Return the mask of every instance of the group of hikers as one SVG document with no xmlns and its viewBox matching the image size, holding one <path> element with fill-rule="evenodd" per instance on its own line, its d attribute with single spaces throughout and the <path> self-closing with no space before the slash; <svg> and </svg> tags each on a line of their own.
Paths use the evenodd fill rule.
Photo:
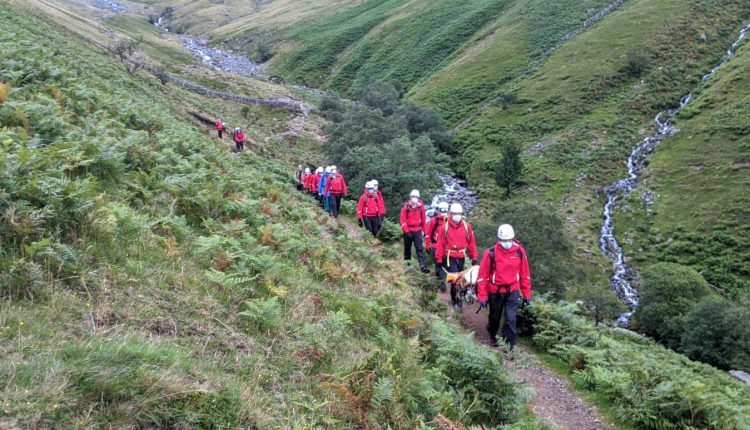
<svg viewBox="0 0 750 430">
<path fill-rule="evenodd" d="M 412 248 L 415 249 L 420 270 L 424 273 L 430 273 L 426 253 L 430 254 L 434 263 L 435 275 L 442 291 L 446 288 L 446 274 L 464 274 L 466 258 L 470 260 L 472 266 L 477 266 L 479 258 L 473 227 L 464 217 L 464 210 L 460 203 L 439 202 L 435 215 L 428 219 L 426 206 L 417 189 L 410 191 L 409 197 L 400 210 L 399 221 L 403 234 L 404 251 L 403 255 L 406 266 L 411 265 Z M 498 227 L 496 243 L 484 252 L 474 286 L 481 309 L 490 308 L 487 328 L 492 346 L 499 346 L 497 337 L 503 313 L 506 319 L 500 334 L 503 340 L 512 348 L 515 343 L 517 331 L 516 319 L 519 308 L 531 303 L 531 280 L 528 260 L 521 242 L 517 240 L 512 225 L 504 224 Z M 345 179 L 335 166 L 304 168 L 300 165 L 295 173 L 295 180 L 298 190 L 310 193 L 333 218 L 338 218 L 342 197 L 349 195 Z M 378 187 L 378 181 L 374 179 L 366 183 L 357 205 L 357 217 L 360 227 L 364 227 L 374 236 L 378 236 L 386 210 L 383 197 Z M 460 311 L 462 303 L 458 282 L 450 282 L 450 296 L 455 310 Z"/>
<path fill-rule="evenodd" d="M 472 267 L 478 265 L 479 257 L 473 227 L 464 217 L 464 210 L 460 203 L 439 202 L 435 215 L 428 219 L 426 206 L 420 196 L 419 190 L 411 190 L 408 200 L 401 207 L 399 221 L 403 234 L 404 251 L 403 255 L 406 266 L 411 264 L 412 246 L 416 252 L 417 260 L 422 273 L 430 273 L 426 253 L 430 254 L 434 263 L 435 275 L 442 291 L 446 288 L 445 281 L 447 273 L 458 274 L 455 280 L 472 269 L 465 270 L 466 258 L 470 260 Z M 512 226 L 504 223 L 498 227 L 496 243 L 484 252 L 479 265 L 478 274 L 470 288 L 476 288 L 476 295 L 480 305 L 479 309 L 489 308 L 487 331 L 493 346 L 499 346 L 497 337 L 503 313 L 506 317 L 500 336 L 512 348 L 515 343 L 517 331 L 516 320 L 518 309 L 531 303 L 531 280 L 528 260 L 522 244 L 517 240 Z M 294 174 L 298 190 L 309 193 L 332 218 L 339 218 L 342 198 L 348 195 L 346 180 L 335 165 L 314 168 L 299 166 Z M 357 205 L 358 224 L 366 229 L 374 236 L 378 236 L 386 211 L 385 203 L 376 179 L 366 183 Z M 450 296 L 455 310 L 460 311 L 462 299 L 457 281 L 450 283 Z M 232 133 L 236 153 L 243 152 L 246 136 L 238 126 Z M 227 127 L 219 118 L 214 124 L 220 140 Z"/>
<path fill-rule="evenodd" d="M 244 149 L 244 145 L 246 140 L 246 136 L 240 127 L 236 127 L 231 135 L 232 139 L 235 144 L 235 153 L 241 153 Z M 214 127 L 217 132 L 219 139 L 223 139 L 223 135 L 227 128 L 226 123 L 220 119 L 217 119 L 214 124 Z"/>
</svg>

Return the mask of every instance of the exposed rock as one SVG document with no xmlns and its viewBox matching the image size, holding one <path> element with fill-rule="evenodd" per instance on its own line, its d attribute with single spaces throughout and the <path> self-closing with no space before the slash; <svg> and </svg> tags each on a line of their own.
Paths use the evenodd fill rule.
<svg viewBox="0 0 750 430">
<path fill-rule="evenodd" d="M 743 371 L 739 371 L 733 370 L 729 372 L 731 376 L 741 381 L 747 385 L 750 385 L 750 374 L 747 373 Z"/>
</svg>

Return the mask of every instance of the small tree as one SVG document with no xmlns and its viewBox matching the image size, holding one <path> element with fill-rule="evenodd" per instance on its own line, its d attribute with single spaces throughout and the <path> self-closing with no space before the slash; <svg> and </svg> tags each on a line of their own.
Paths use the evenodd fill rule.
<svg viewBox="0 0 750 430">
<path fill-rule="evenodd" d="M 643 73 L 648 67 L 650 63 L 650 57 L 645 53 L 641 51 L 635 49 L 631 49 L 626 55 L 625 64 L 625 70 L 627 74 L 633 77 L 640 77 Z"/>
<path fill-rule="evenodd" d="M 732 301 L 714 295 L 706 297 L 689 312 L 685 318 L 685 325 L 681 343 L 681 351 L 690 358 L 707 363 L 726 370 L 734 369 L 750 371 L 750 306 L 735 305 Z"/>
<path fill-rule="evenodd" d="M 142 41 L 142 37 L 137 39 L 123 39 L 118 41 L 110 48 L 110 52 L 124 65 L 128 73 L 132 75 L 134 73 L 145 65 L 145 59 L 142 54 L 139 53 L 137 49 Z"/>
<path fill-rule="evenodd" d="M 587 316 L 594 320 L 596 327 L 601 322 L 615 320 L 621 314 L 627 310 L 624 304 L 617 298 L 612 290 L 607 286 L 596 286 L 584 297 L 583 304 L 583 310 Z"/>
<path fill-rule="evenodd" d="M 517 183 L 523 172 L 523 163 L 521 159 L 521 150 L 520 146 L 514 143 L 509 142 L 502 146 L 502 156 L 495 171 L 495 180 L 498 185 L 506 190 L 506 194 L 510 195 L 513 188 Z"/>
<path fill-rule="evenodd" d="M 271 49 L 268 45 L 261 43 L 257 47 L 256 57 L 259 63 L 264 63 L 269 60 L 273 57 L 273 53 Z"/>
</svg>

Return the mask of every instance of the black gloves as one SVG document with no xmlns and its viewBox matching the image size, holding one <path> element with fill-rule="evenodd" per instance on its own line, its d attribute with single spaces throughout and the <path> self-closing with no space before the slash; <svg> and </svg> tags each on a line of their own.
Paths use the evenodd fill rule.
<svg viewBox="0 0 750 430">
<path fill-rule="evenodd" d="M 477 260 L 473 259 L 471 262 L 472 265 L 474 266 L 478 264 Z"/>
<path fill-rule="evenodd" d="M 363 223 L 362 219 L 358 219 L 358 223 L 359 227 L 363 227 Z"/>
<path fill-rule="evenodd" d="M 521 302 L 521 307 L 522 309 L 526 307 L 531 305 L 531 301 L 532 300 L 523 298 Z"/>
</svg>

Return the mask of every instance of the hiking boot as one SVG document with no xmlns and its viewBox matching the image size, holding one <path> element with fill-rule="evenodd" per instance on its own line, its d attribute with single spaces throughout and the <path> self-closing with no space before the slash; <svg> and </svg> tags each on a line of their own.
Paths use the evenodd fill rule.
<svg viewBox="0 0 750 430">
<path fill-rule="evenodd" d="M 444 282 L 440 281 L 439 280 L 438 287 L 439 291 L 443 293 L 445 293 L 447 290 L 447 288 Z"/>
<path fill-rule="evenodd" d="M 499 346 L 499 344 L 496 338 L 494 337 L 490 339 L 490 346 L 494 348 L 500 347 Z"/>
<path fill-rule="evenodd" d="M 453 304 L 453 308 L 455 312 L 460 313 L 462 312 L 462 304 L 459 302 L 457 302 Z"/>
<path fill-rule="evenodd" d="M 426 267 L 422 267 L 421 269 L 422 273 L 427 274 L 431 271 Z"/>
</svg>

